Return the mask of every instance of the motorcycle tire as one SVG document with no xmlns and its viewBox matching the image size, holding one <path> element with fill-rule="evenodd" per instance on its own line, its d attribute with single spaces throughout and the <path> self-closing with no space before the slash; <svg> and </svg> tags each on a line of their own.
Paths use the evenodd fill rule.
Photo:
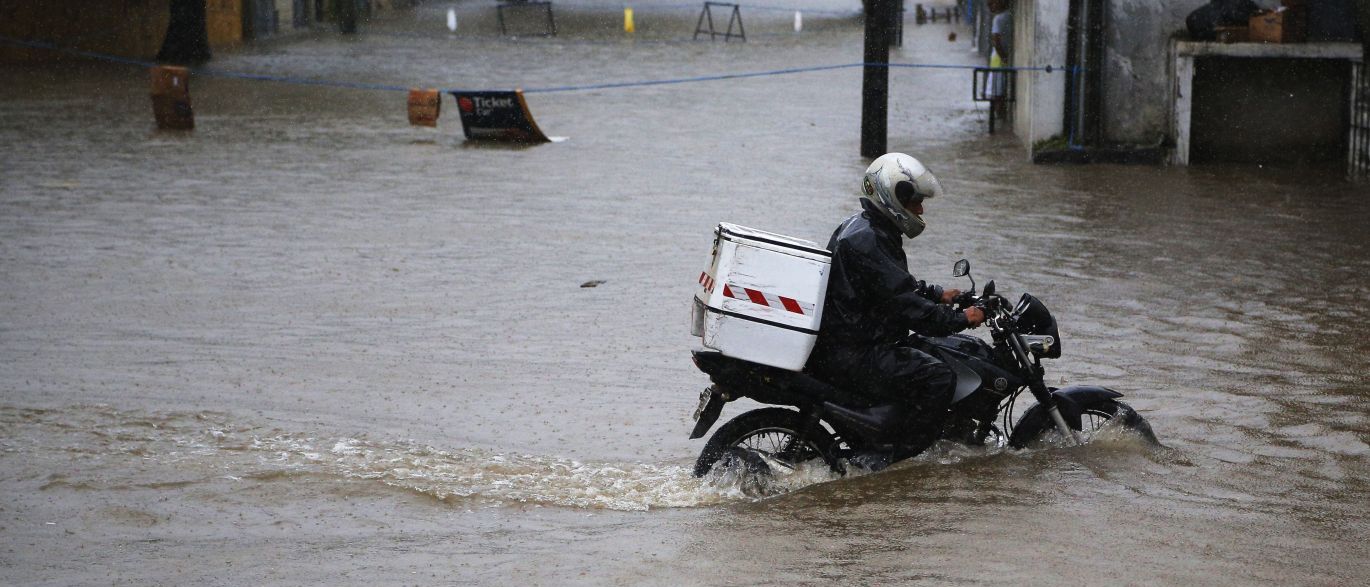
<svg viewBox="0 0 1370 587">
<path fill-rule="evenodd" d="M 1159 444 L 1148 422 L 1128 404 L 1111 399 L 1098 399 L 1080 405 L 1081 417 L 1079 426 L 1072 425 L 1073 429 L 1082 433 L 1085 443 L 1089 442 L 1095 432 L 1111 421 L 1116 420 L 1127 429 L 1139 434 L 1142 438 L 1154 444 Z M 1056 426 L 1047 411 L 1040 405 L 1034 405 L 1026 411 L 1013 428 L 1009 445 L 1014 448 L 1025 448 L 1039 441 L 1043 436 L 1056 431 Z"/>
<path fill-rule="evenodd" d="M 746 412 L 725 423 L 709 439 L 697 460 L 694 470 L 695 477 L 702 477 L 707 474 L 727 451 L 733 447 L 759 452 L 777 462 L 795 465 L 816 458 L 821 458 L 831 467 L 835 462 L 835 441 L 831 434 L 820 425 L 805 438 L 799 439 L 799 431 L 804 429 L 804 419 L 797 411 L 781 408 L 764 408 Z M 802 440 L 805 445 L 797 455 L 773 450 L 787 448 L 781 445 L 786 437 Z"/>
</svg>

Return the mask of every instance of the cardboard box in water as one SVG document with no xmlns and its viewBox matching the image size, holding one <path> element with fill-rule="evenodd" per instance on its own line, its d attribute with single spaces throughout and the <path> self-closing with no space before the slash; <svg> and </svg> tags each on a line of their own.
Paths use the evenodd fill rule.
<svg viewBox="0 0 1370 587">
<path fill-rule="evenodd" d="M 437 89 L 422 89 L 414 88 L 409 90 L 407 103 L 408 109 L 408 118 L 411 125 L 419 126 L 436 127 L 441 108 L 441 95 Z"/>
<path fill-rule="evenodd" d="M 704 346 L 719 351 L 726 356 L 795 371 L 802 370 L 815 344 L 821 319 L 832 255 L 813 242 L 721 222 L 716 230 L 709 268 L 700 275 L 692 313 L 692 334 L 701 337 Z"/>
<path fill-rule="evenodd" d="M 158 128 L 176 130 L 193 130 L 194 120 L 189 91 L 189 71 L 186 67 L 170 66 L 155 66 L 150 69 L 151 83 L 151 96 L 153 105 L 154 115 Z"/>
<path fill-rule="evenodd" d="M 1304 11 L 1300 8 L 1282 7 L 1272 11 L 1265 11 L 1250 18 L 1248 38 L 1250 42 L 1283 43 L 1300 43 L 1305 41 L 1305 26 Z"/>
</svg>

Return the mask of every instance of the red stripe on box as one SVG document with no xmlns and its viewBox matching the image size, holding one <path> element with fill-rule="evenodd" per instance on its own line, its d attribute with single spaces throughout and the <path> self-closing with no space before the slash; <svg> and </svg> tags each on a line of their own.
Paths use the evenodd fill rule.
<svg viewBox="0 0 1370 587">
<path fill-rule="evenodd" d="M 793 313 L 804 314 L 803 310 L 797 301 L 793 299 L 785 297 L 778 297 L 785 309 Z"/>
<path fill-rule="evenodd" d="M 769 306 L 765 296 L 762 292 L 747 288 L 743 288 L 750 301 L 758 305 Z"/>
</svg>

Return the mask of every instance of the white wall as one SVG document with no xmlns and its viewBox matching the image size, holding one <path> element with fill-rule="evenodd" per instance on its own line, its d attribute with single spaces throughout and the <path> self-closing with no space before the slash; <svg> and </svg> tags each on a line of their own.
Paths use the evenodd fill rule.
<svg viewBox="0 0 1370 587">
<path fill-rule="evenodd" d="M 1030 152 L 1033 143 L 1062 133 L 1065 98 L 1065 83 L 1068 72 L 1064 70 L 1066 59 L 1068 3 L 1062 0 L 1018 0 L 1013 3 L 1014 33 L 1013 65 L 1017 67 L 1034 67 L 1053 66 L 1053 72 L 1019 71 L 1017 78 L 1017 101 L 1014 107 L 1013 130 Z"/>
<path fill-rule="evenodd" d="M 275 0 L 275 7 L 277 12 L 278 22 L 278 33 L 284 33 L 293 30 L 294 4 L 293 0 Z"/>
</svg>

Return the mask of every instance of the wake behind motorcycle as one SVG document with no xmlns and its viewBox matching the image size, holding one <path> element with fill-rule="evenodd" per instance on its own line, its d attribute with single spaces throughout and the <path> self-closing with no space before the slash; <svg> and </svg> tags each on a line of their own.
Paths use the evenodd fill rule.
<svg viewBox="0 0 1370 587">
<path fill-rule="evenodd" d="M 1025 292 L 1014 305 L 996 293 L 994 281 L 986 282 L 983 292 L 977 295 L 968 260 L 957 261 L 952 275 L 971 278 L 971 289 L 956 301 L 961 309 L 972 305 L 982 308 L 993 343 L 963 333 L 940 338 L 911 336 L 910 344 L 942 360 L 956 372 L 957 384 L 942 438 L 972 446 L 999 445 L 1021 448 L 1053 438 L 1074 445 L 1087 443 L 1106 424 L 1120 425 L 1155 443 L 1149 423 L 1131 407 L 1118 400 L 1123 394 L 1105 387 L 1086 385 L 1057 388 L 1046 386 L 1042 359 L 1060 358 L 1062 348 L 1056 322 L 1042 301 Z M 700 438 L 714 426 L 726 404 L 744 397 L 773 406 L 744 412 L 719 427 L 703 448 L 694 468 L 695 476 L 704 476 L 727 455 L 739 458 L 752 470 L 791 469 L 818 459 L 837 474 L 845 475 L 849 463 L 885 463 L 863 459 L 871 455 L 913 456 L 901 443 L 905 419 L 900 407 L 851 389 L 840 390 L 804 373 L 730 357 L 713 350 L 697 350 L 692 353 L 696 366 L 710 377 L 712 384 L 701 393 L 691 438 Z M 1037 401 L 1010 427 L 1015 400 L 1027 390 Z"/>
</svg>

